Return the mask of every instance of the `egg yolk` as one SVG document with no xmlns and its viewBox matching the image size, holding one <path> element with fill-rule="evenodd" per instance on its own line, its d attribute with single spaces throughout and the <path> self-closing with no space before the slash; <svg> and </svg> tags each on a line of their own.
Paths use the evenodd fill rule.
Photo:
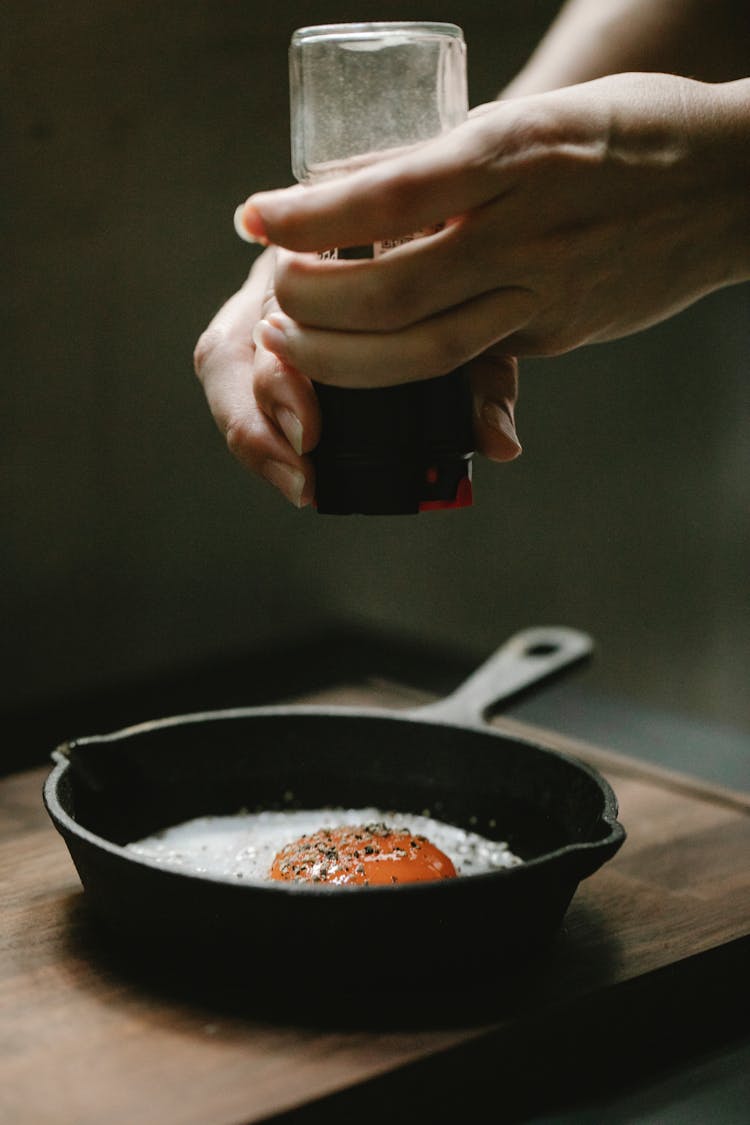
<svg viewBox="0 0 750 1125">
<path fill-rule="evenodd" d="M 321 882 L 338 885 L 387 885 L 435 880 L 456 877 L 456 871 L 452 861 L 423 835 L 411 834 L 407 829 L 392 829 L 383 824 L 322 829 L 303 836 L 281 849 L 275 857 L 269 874 L 273 880 Z"/>
</svg>

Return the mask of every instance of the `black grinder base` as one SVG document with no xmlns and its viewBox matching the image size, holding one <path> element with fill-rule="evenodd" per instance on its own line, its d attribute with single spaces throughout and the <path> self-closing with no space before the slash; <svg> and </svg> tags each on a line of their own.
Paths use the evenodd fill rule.
<svg viewBox="0 0 750 1125">
<path fill-rule="evenodd" d="M 470 506 L 472 502 L 471 461 L 474 442 L 471 391 L 465 375 L 460 369 L 448 375 L 382 388 L 351 389 L 315 384 L 323 420 L 321 440 L 312 455 L 316 471 L 315 506 L 320 514 L 414 514 L 423 511 Z"/>
</svg>

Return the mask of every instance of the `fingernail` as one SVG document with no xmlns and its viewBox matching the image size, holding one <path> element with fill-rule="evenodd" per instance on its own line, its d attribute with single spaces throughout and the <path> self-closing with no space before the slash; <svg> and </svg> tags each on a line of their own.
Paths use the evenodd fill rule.
<svg viewBox="0 0 750 1125">
<path fill-rule="evenodd" d="M 246 202 L 241 204 L 236 208 L 233 221 L 235 230 L 239 237 L 249 243 L 269 246 L 269 241 L 262 217 L 255 207 Z"/>
<path fill-rule="evenodd" d="M 486 399 L 482 404 L 480 410 L 480 415 L 484 423 L 501 434 L 515 445 L 520 454 L 521 446 L 518 440 L 514 425 L 508 413 L 496 403 Z"/>
<path fill-rule="evenodd" d="M 275 414 L 277 422 L 293 449 L 298 455 L 302 455 L 303 451 L 303 428 L 299 419 L 293 411 L 287 407 L 281 407 L 276 410 Z"/>
<path fill-rule="evenodd" d="M 262 346 L 282 360 L 288 360 L 288 354 L 287 341 L 283 331 L 271 323 L 270 320 L 260 320 L 253 329 L 252 338 L 256 346 Z"/>
<path fill-rule="evenodd" d="M 274 486 L 298 509 L 302 506 L 301 500 L 305 482 L 305 476 L 301 471 L 281 462 L 269 460 L 262 465 L 261 471 L 263 476 Z"/>
</svg>

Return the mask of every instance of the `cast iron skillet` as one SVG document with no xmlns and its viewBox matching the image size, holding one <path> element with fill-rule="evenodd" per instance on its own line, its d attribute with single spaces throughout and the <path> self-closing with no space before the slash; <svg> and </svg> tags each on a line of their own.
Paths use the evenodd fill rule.
<svg viewBox="0 0 750 1125">
<path fill-rule="evenodd" d="M 56 762 L 43 791 L 48 812 L 67 845 L 95 915 L 135 953 L 205 962 L 207 951 L 220 951 L 221 963 L 273 974 L 275 965 L 298 981 L 320 974 L 344 978 L 356 968 L 374 983 L 384 974 L 391 980 L 394 960 L 413 977 L 449 966 L 470 977 L 473 965 L 536 949 L 553 936 L 579 883 L 614 855 L 625 838 L 611 786 L 589 766 L 544 746 L 503 734 L 484 723 L 490 707 L 590 654 L 592 643 L 586 635 L 564 628 L 536 628 L 515 635 L 447 699 L 406 712 L 324 706 L 274 706 L 177 716 L 63 744 L 53 755 Z M 341 806 L 349 808 L 371 806 L 408 812 L 422 812 L 507 842 L 526 863 L 487 874 L 416 885 L 347 888 L 283 883 L 252 885 L 169 871 L 127 851 L 122 845 L 199 815 L 236 813 L 240 809 Z"/>
</svg>

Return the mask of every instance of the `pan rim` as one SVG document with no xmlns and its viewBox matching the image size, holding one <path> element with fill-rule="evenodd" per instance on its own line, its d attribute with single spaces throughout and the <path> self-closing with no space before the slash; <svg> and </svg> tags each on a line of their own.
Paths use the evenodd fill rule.
<svg viewBox="0 0 750 1125">
<path fill-rule="evenodd" d="M 183 713 L 129 725 L 111 732 L 72 738 L 60 744 L 52 753 L 52 759 L 69 761 L 69 753 L 77 747 L 93 744 L 107 744 L 154 731 L 199 723 L 259 717 L 282 718 L 299 717 L 374 719 L 399 722 L 418 723 L 423 726 L 438 726 L 502 740 L 511 740 L 563 761 L 587 775 L 600 789 L 604 802 L 601 819 L 608 823 L 617 819 L 619 811 L 617 798 L 611 785 L 596 768 L 569 753 L 546 746 L 541 741 L 515 733 L 508 735 L 484 722 L 473 723 L 457 721 L 447 717 L 420 714 L 421 708 L 403 709 L 316 704 L 278 704 L 255 707 L 242 707 Z"/>
</svg>

